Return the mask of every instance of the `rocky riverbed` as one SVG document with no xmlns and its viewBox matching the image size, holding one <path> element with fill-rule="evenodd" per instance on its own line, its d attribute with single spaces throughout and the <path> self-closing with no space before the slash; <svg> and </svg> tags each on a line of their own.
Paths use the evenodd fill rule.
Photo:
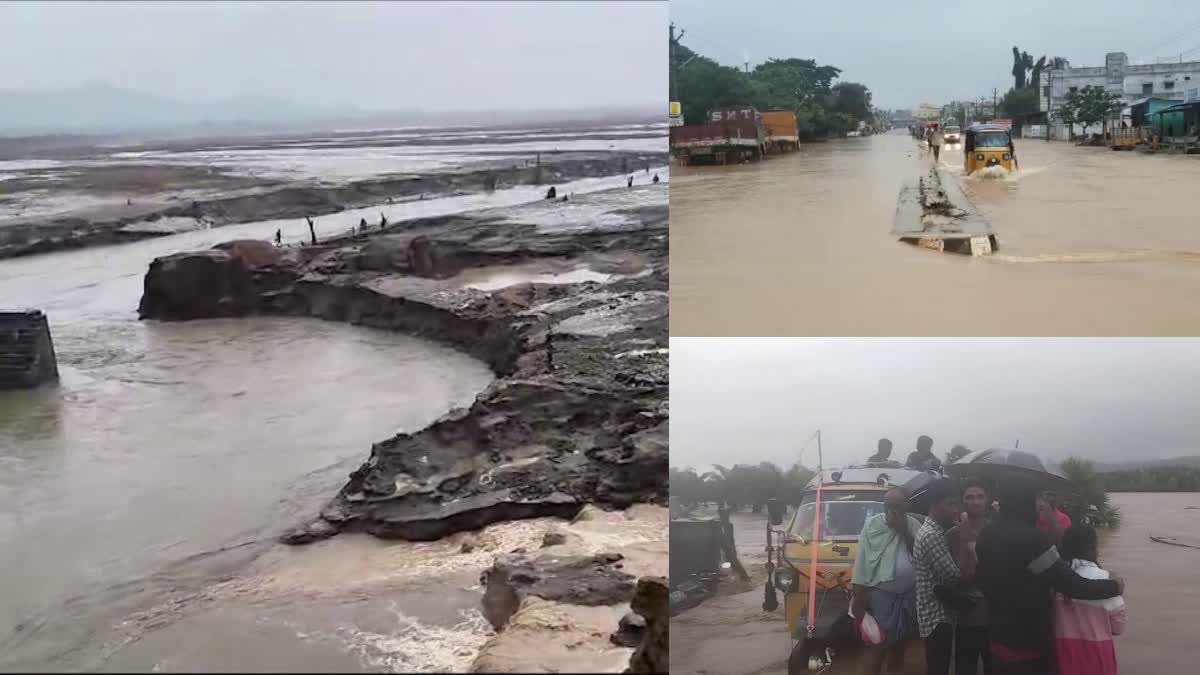
<svg viewBox="0 0 1200 675">
<path fill-rule="evenodd" d="M 0 184 L 0 259 L 68 249 L 115 244 L 172 234 L 180 231 L 276 219 L 304 219 L 378 204 L 397 203 L 525 185 L 559 182 L 638 171 L 665 164 L 665 153 L 626 151 L 565 151 L 561 152 L 522 152 L 517 160 L 508 155 L 438 172 L 390 174 L 329 184 L 310 180 L 289 180 L 274 176 L 241 175 L 226 169 L 179 164 L 142 162 L 107 163 L 87 161 L 62 167 L 50 161 L 43 167 L 28 166 Z"/>
<path fill-rule="evenodd" d="M 401 331 L 448 343 L 487 362 L 498 377 L 467 409 L 454 410 L 424 430 L 382 440 L 315 519 L 299 524 L 282 537 L 286 543 L 303 544 L 350 531 L 366 532 L 380 538 L 428 542 L 506 521 L 546 517 L 577 521 L 587 505 L 611 512 L 645 503 L 666 504 L 668 486 L 668 286 L 666 185 L 649 185 L 518 207 L 405 222 L 311 246 L 278 248 L 261 241 L 241 241 L 156 259 L 147 273 L 139 313 L 143 319 L 178 320 L 263 314 L 315 317 Z M 600 648 L 580 650 L 564 644 L 559 655 L 511 648 L 549 613 L 584 627 L 611 622 L 612 633 L 635 597 L 639 577 L 666 576 L 665 521 L 658 552 L 571 543 L 570 532 L 545 539 L 546 551 L 499 551 L 487 573 L 484 612 L 500 634 L 479 658 L 504 661 L 511 670 L 595 668 Z M 666 595 L 648 578 L 638 595 L 645 626 L 636 639 L 627 635 L 640 620 L 626 616 L 620 642 L 645 639 L 635 672 L 650 672 L 665 659 L 665 621 L 658 623 L 658 595 L 665 618 Z M 579 589 L 510 580 L 560 576 L 568 568 Z"/>
</svg>

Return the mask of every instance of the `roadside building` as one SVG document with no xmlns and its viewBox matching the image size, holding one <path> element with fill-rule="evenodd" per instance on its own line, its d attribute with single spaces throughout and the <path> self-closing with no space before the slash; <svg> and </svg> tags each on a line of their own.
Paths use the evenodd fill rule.
<svg viewBox="0 0 1200 675">
<path fill-rule="evenodd" d="M 941 107 L 928 103 L 922 103 L 912 109 L 912 117 L 917 120 L 922 121 L 937 121 L 941 119 Z"/>
<path fill-rule="evenodd" d="M 1040 119 L 1030 120 L 1036 124 L 1049 124 L 1050 138 L 1065 140 L 1070 136 L 1066 126 L 1056 121 L 1055 114 L 1068 94 L 1088 86 L 1097 86 L 1120 95 L 1126 108 L 1152 98 L 1180 103 L 1200 99 L 1200 61 L 1184 61 L 1169 63 L 1131 64 L 1125 52 L 1107 53 L 1104 66 L 1087 67 L 1049 68 L 1041 73 L 1038 81 L 1034 83 L 1039 93 Z M 1099 133 L 1100 127 L 1085 129 L 1076 124 L 1074 134 Z M 1133 121 L 1140 123 L 1144 122 L 1131 113 Z M 1046 127 L 1040 127 L 1044 135 Z"/>
<path fill-rule="evenodd" d="M 1150 126 L 1161 141 L 1169 147 L 1178 148 L 1188 152 L 1200 146 L 1200 101 L 1189 101 L 1164 108 L 1149 115 L 1151 121 Z"/>
</svg>

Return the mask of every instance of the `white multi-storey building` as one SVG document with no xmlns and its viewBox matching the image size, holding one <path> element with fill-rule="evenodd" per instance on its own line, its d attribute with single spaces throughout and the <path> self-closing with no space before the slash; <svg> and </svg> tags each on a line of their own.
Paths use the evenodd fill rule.
<svg viewBox="0 0 1200 675">
<path fill-rule="evenodd" d="M 923 103 L 912 109 L 911 113 L 913 118 L 926 121 L 937 121 L 941 119 L 941 108 L 932 104 L 927 103 Z"/>
<path fill-rule="evenodd" d="M 1130 64 L 1124 51 L 1106 54 L 1106 64 L 1102 67 L 1071 67 L 1063 69 L 1048 69 L 1042 72 L 1037 84 L 1041 112 L 1049 113 L 1052 136 L 1066 139 L 1068 131 L 1064 125 L 1054 123 L 1053 113 L 1069 93 L 1087 86 L 1100 86 L 1111 92 L 1120 94 L 1125 105 L 1150 97 L 1183 101 L 1200 99 L 1200 61 L 1145 64 Z M 1076 132 L 1088 132 L 1077 127 Z"/>
</svg>

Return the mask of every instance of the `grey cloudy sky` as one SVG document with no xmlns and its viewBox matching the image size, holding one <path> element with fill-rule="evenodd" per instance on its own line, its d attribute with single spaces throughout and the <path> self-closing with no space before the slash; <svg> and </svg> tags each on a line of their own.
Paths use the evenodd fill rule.
<svg viewBox="0 0 1200 675">
<path fill-rule="evenodd" d="M 682 43 L 726 65 L 741 65 L 747 49 L 752 65 L 772 57 L 812 58 L 843 69 L 842 78 L 862 82 L 874 92 L 874 103 L 881 108 L 909 108 L 921 102 L 941 104 L 954 100 L 991 96 L 993 87 L 1002 93 L 1012 86 L 1011 47 L 1015 45 L 1034 56 L 1064 56 L 1074 65 L 1103 66 L 1106 52 L 1125 51 L 1131 59 L 1178 58 L 1178 53 L 1191 50 L 1184 60 L 1200 60 L 1200 4 L 1192 0 L 1166 0 L 1145 6 L 1123 0 L 1092 0 L 1078 5 L 1032 0 L 951 3 L 943 0 L 865 0 L 853 3 L 783 0 L 745 0 L 737 3 L 706 0 L 671 0 L 671 20 L 687 32 Z M 1133 14 L 1158 17 L 1147 21 L 1129 19 Z"/>
<path fill-rule="evenodd" d="M 815 430 L 821 428 L 827 466 L 863 460 L 873 452 L 879 437 L 889 437 L 902 461 L 922 433 L 932 436 L 939 457 L 957 442 L 974 449 L 1011 446 L 1019 438 L 1021 448 L 1058 460 L 1073 455 L 1104 461 L 1164 458 L 1200 453 L 1200 420 L 1197 391 L 1200 380 L 1200 339 L 1037 338 L 1033 339 L 725 338 L 671 338 L 671 464 L 701 469 L 709 465 L 771 461 L 786 467 L 797 461 L 807 442 L 804 464 L 816 465 L 815 445 L 809 442 Z"/>
<path fill-rule="evenodd" d="M 2 2 L 0 12 L 0 89 L 52 89 L 101 84 L 137 89 L 195 102 L 250 95 L 278 96 L 325 106 L 348 102 L 365 109 L 420 108 L 430 110 L 565 108 L 665 104 L 668 6 L 666 2 L 334 2 L 126 3 Z"/>
</svg>

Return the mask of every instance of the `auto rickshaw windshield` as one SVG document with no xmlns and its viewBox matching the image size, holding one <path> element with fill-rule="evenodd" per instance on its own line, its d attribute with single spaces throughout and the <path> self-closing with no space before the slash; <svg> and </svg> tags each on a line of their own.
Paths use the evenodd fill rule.
<svg viewBox="0 0 1200 675">
<path fill-rule="evenodd" d="M 1001 131 L 993 131 L 991 132 L 980 132 L 975 134 L 974 145 L 977 148 L 1007 148 L 1011 142 L 1009 135 Z"/>
<path fill-rule="evenodd" d="M 861 533 L 865 521 L 870 517 L 884 511 L 881 493 L 826 493 L 823 497 L 822 509 L 821 540 L 828 540 L 846 538 L 856 539 Z M 815 495 L 806 495 L 803 499 L 793 525 L 791 533 L 807 541 L 811 541 L 815 508 Z"/>
</svg>

